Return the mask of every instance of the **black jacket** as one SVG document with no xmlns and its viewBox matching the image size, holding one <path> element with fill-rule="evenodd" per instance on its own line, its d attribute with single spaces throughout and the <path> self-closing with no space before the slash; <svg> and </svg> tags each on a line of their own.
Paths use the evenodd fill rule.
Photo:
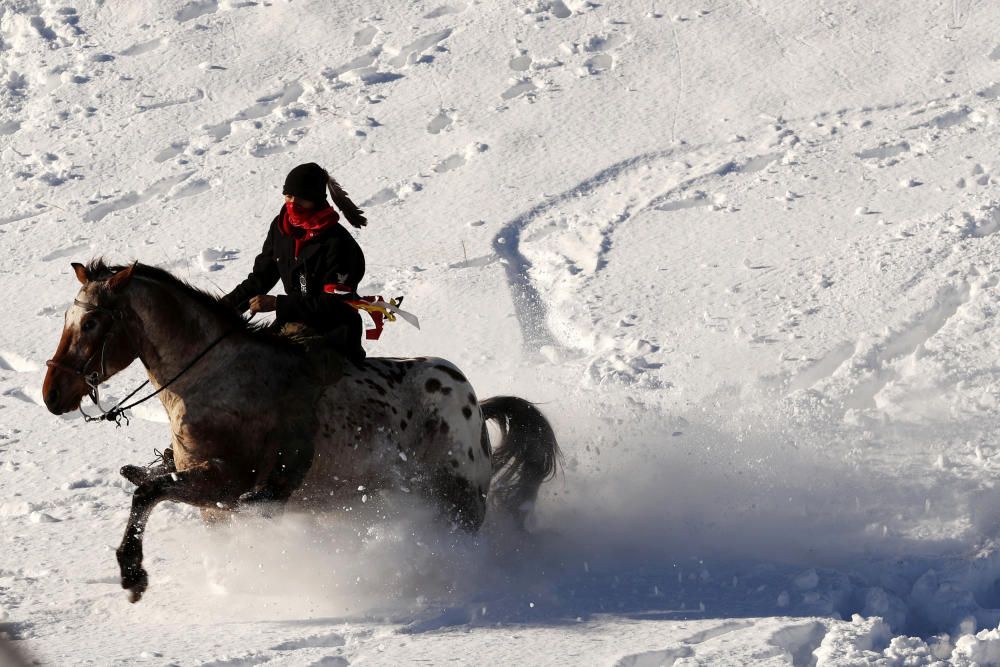
<svg viewBox="0 0 1000 667">
<path fill-rule="evenodd" d="M 250 297 L 266 294 L 281 279 L 286 295 L 277 297 L 276 319 L 279 324 L 290 322 L 302 322 L 321 332 L 326 332 L 344 324 L 360 327 L 360 317 L 355 309 L 345 304 L 342 297 L 324 292 L 324 286 L 332 284 L 345 285 L 355 292 L 365 272 L 364 254 L 357 242 L 341 224 L 335 224 L 315 238 L 302 245 L 297 258 L 295 254 L 295 239 L 281 232 L 282 211 L 272 222 L 261 252 L 255 259 L 253 269 L 246 279 L 221 300 L 241 313 L 248 309 Z"/>
</svg>

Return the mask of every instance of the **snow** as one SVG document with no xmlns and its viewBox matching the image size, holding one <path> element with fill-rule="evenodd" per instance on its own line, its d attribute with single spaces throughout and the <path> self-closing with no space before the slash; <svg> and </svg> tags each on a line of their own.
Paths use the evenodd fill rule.
<svg viewBox="0 0 1000 667">
<path fill-rule="evenodd" d="M 1000 370 L 997 366 L 1000 112 L 1000 7 L 974 2 L 777 2 L 523 0 L 345 4 L 306 0 L 166 0 L 156 3 L 40 0 L 0 3 L 0 286 L 6 315 L 0 328 L 0 631 L 42 664 L 157 665 L 541 664 L 674 665 L 1000 665 L 1000 506 L 993 473 L 1000 469 Z M 163 504 L 153 513 L 145 543 L 151 590 L 134 606 L 120 589 L 114 552 L 127 518 L 131 485 L 116 472 L 123 463 L 144 464 L 169 442 L 163 410 L 147 402 L 122 429 L 46 412 L 39 388 L 77 286 L 68 264 L 98 256 L 160 265 L 199 287 L 224 293 L 244 277 L 280 204 L 280 183 L 290 167 L 309 160 L 327 166 L 368 213 L 370 227 L 356 233 L 369 259 L 363 293 L 405 296 L 422 329 L 391 323 L 370 355 L 440 355 L 457 363 L 484 396 L 511 393 L 537 401 L 552 421 L 565 453 L 563 473 L 543 488 L 528 536 L 512 536 L 494 520 L 474 539 L 440 533 L 417 506 L 406 520 L 376 521 L 361 508 L 348 515 L 242 519 L 229 526 L 204 526 L 192 508 Z M 126 395 L 143 377 L 134 367 L 101 389 L 106 406 Z"/>
</svg>

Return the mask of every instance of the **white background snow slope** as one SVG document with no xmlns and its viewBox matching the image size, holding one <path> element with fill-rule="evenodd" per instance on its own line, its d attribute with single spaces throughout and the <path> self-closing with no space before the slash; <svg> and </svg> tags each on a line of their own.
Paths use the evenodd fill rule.
<svg viewBox="0 0 1000 667">
<path fill-rule="evenodd" d="M 826 1 L 434 0 L 425 2 L 0 0 L 0 629 L 43 664 L 258 665 L 859 665 L 1000 664 L 1000 363 L 998 253 L 1000 249 L 1000 4 L 980 0 Z M 41 405 L 40 384 L 77 286 L 68 264 L 96 257 L 161 265 L 197 286 L 223 293 L 244 277 L 278 208 L 283 174 L 307 160 L 327 166 L 369 214 L 371 225 L 357 234 L 369 261 L 362 293 L 405 296 L 423 329 L 393 323 L 370 355 L 440 355 L 460 365 L 483 396 L 510 392 L 541 403 L 565 449 L 564 471 L 543 489 L 530 536 L 512 539 L 490 522 L 476 539 L 440 534 L 419 519 L 385 522 L 296 516 L 208 529 L 191 508 L 164 504 L 153 515 L 145 542 L 151 589 L 137 606 L 121 592 L 113 550 L 123 532 L 132 486 L 116 474 L 122 463 L 146 463 L 170 438 L 160 407 L 137 409 L 128 428 L 55 417 Z M 134 367 L 104 388 L 109 403 L 142 378 Z"/>
</svg>

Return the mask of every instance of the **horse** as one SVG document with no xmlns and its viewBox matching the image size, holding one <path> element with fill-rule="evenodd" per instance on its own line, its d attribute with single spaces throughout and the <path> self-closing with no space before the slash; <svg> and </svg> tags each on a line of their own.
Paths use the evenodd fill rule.
<svg viewBox="0 0 1000 667">
<path fill-rule="evenodd" d="M 99 407 L 98 387 L 139 358 L 155 392 L 125 407 L 124 400 L 103 416 L 111 422 L 127 418 L 124 410 L 155 395 L 162 402 L 171 423 L 170 454 L 159 467 L 124 466 L 120 473 L 136 485 L 124 537 L 116 552 L 122 586 L 136 603 L 148 588 L 148 575 L 143 566 L 143 532 L 151 511 L 163 500 L 199 506 L 204 520 L 255 507 L 331 509 L 356 499 L 357 490 L 413 492 L 427 501 L 450 529 L 476 532 L 484 521 L 488 504 L 510 515 L 521 528 L 543 482 L 554 476 L 560 452 L 550 423 L 532 403 L 514 396 L 501 396 L 479 401 L 470 382 L 455 365 L 439 357 L 347 359 L 327 348 L 306 345 L 253 324 L 208 293 L 159 268 L 148 265 L 109 266 L 101 259 L 71 264 L 81 286 L 65 315 L 63 332 L 44 379 L 43 398 L 48 410 L 57 415 L 79 409 L 88 394 Z M 500 442 L 494 450 L 486 424 L 490 419 L 499 425 Z"/>
</svg>

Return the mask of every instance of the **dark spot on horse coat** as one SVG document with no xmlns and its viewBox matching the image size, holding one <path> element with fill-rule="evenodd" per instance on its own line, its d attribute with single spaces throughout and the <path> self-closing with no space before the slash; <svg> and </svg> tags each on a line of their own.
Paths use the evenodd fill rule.
<svg viewBox="0 0 1000 667">
<path fill-rule="evenodd" d="M 441 384 L 439 380 L 432 378 L 425 383 L 425 390 L 429 393 L 435 393 L 441 389 Z"/>
<path fill-rule="evenodd" d="M 468 398 L 470 405 L 476 405 L 477 403 L 476 397 L 471 393 L 468 396 Z"/>
<path fill-rule="evenodd" d="M 466 419 L 470 419 L 472 415 L 472 411 L 470 407 L 466 406 L 461 410 L 463 414 Z"/>
<path fill-rule="evenodd" d="M 443 387 L 441 391 L 442 394 L 447 396 L 448 395 L 452 392 L 452 388 L 450 387 Z"/>
<path fill-rule="evenodd" d="M 386 395 L 386 389 L 374 381 L 370 379 L 366 379 L 365 383 L 381 395 Z"/>
<path fill-rule="evenodd" d="M 450 425 L 445 421 L 435 416 L 427 419 L 424 423 L 423 428 L 428 437 L 433 437 L 439 435 L 443 436 L 448 434 L 450 431 Z"/>
<path fill-rule="evenodd" d="M 453 458 L 450 462 L 453 468 L 458 468 L 460 465 L 458 461 L 454 459 Z"/>
<path fill-rule="evenodd" d="M 475 461 L 474 453 L 472 447 L 469 447 L 468 452 L 468 456 L 471 461 Z"/>
<path fill-rule="evenodd" d="M 439 364 L 434 366 L 434 368 L 443 372 L 451 377 L 455 381 L 463 383 L 467 382 L 466 377 L 456 370 L 448 366 Z"/>
<path fill-rule="evenodd" d="M 407 419 L 412 419 L 413 413 L 412 409 L 408 409 L 406 415 Z"/>
<path fill-rule="evenodd" d="M 406 420 L 401 420 L 400 425 L 400 429 L 402 430 L 406 430 L 408 423 Z"/>
</svg>

